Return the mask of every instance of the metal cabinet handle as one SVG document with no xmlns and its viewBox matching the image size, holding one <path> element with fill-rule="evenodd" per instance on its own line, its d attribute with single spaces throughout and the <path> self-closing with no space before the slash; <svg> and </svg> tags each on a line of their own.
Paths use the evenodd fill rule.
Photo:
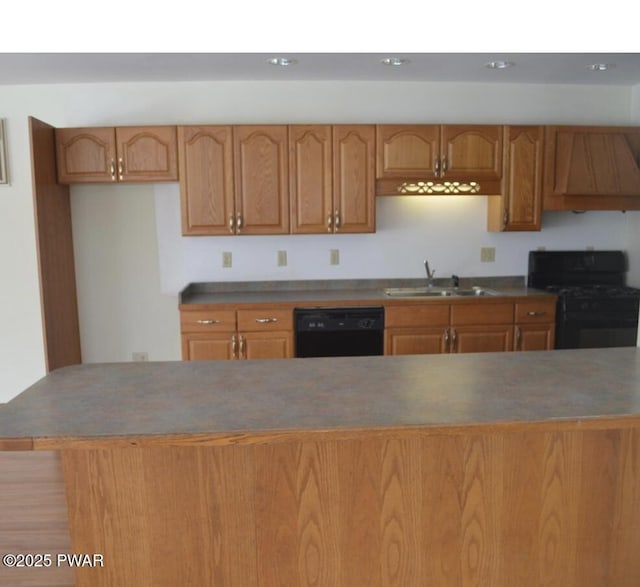
<svg viewBox="0 0 640 587">
<path fill-rule="evenodd" d="M 112 181 L 116 181 L 116 172 L 115 163 L 114 159 L 111 159 L 109 167 L 111 178 Z"/>
<path fill-rule="evenodd" d="M 245 337 L 241 335 L 239 337 L 240 341 L 239 348 L 239 358 L 243 358 L 246 359 L 246 350 Z"/>
<path fill-rule="evenodd" d="M 520 327 L 516 326 L 515 331 L 515 350 L 521 350 L 521 331 Z"/>
<path fill-rule="evenodd" d="M 219 324 L 220 322 L 219 320 L 211 319 L 201 319 L 196 321 L 198 322 L 196 323 L 203 325 L 208 325 Z"/>
<path fill-rule="evenodd" d="M 457 333 L 455 329 L 451 329 L 451 337 L 452 341 L 451 348 L 453 351 L 457 351 Z"/>
<path fill-rule="evenodd" d="M 503 215 L 503 229 L 507 227 L 508 226 L 509 214 L 508 210 L 506 208 Z"/>
<path fill-rule="evenodd" d="M 335 220 L 334 219 L 335 230 L 338 231 L 341 227 L 341 219 L 339 210 L 336 209 L 334 214 Z"/>
<path fill-rule="evenodd" d="M 446 174 L 446 173 L 448 169 L 448 162 L 447 157 L 443 157 L 441 165 L 442 175 Z"/>
<path fill-rule="evenodd" d="M 239 233 L 240 231 L 243 227 L 243 218 L 241 214 L 239 213 L 238 213 L 236 218 L 236 222 L 237 232 Z"/>
<path fill-rule="evenodd" d="M 231 338 L 232 359 L 237 359 L 237 338 L 234 334 Z"/>
<path fill-rule="evenodd" d="M 444 340 L 445 352 L 449 352 L 450 338 L 450 332 L 448 327 L 445 331 L 444 336 Z"/>
<path fill-rule="evenodd" d="M 331 212 L 329 212 L 327 216 L 327 231 L 330 232 L 332 231 L 333 225 L 333 216 Z"/>
<path fill-rule="evenodd" d="M 123 159 L 121 156 L 118 160 L 118 172 L 119 180 L 123 181 L 124 177 L 124 164 Z"/>
<path fill-rule="evenodd" d="M 235 219 L 233 215 L 230 215 L 229 218 L 228 227 L 231 234 L 232 232 L 232 235 L 235 231 Z"/>
<path fill-rule="evenodd" d="M 267 318 L 256 318 L 254 322 L 262 324 L 274 323 L 278 322 L 278 319 L 274 317 L 269 317 Z"/>
<path fill-rule="evenodd" d="M 440 171 L 440 161 L 438 157 L 435 157 L 434 162 L 434 175 L 437 177 L 439 177 Z"/>
<path fill-rule="evenodd" d="M 542 316 L 546 314 L 546 311 L 528 311 L 527 314 L 529 316 Z"/>
</svg>

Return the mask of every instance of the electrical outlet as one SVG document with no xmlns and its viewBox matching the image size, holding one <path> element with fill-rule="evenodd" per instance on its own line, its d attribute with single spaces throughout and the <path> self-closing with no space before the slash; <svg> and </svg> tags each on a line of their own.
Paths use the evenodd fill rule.
<svg viewBox="0 0 640 587">
<path fill-rule="evenodd" d="M 230 252 L 223 252 L 222 255 L 222 267 L 225 268 L 231 268 L 232 266 L 232 253 Z"/>
<path fill-rule="evenodd" d="M 544 246 L 538 246 L 536 250 L 539 251 L 545 251 L 546 249 L 546 247 Z"/>
<path fill-rule="evenodd" d="M 132 355 L 132 360 L 136 362 L 147 362 L 148 360 L 148 353 L 146 352 L 133 352 Z"/>
<path fill-rule="evenodd" d="M 340 260 L 339 249 L 331 249 L 330 252 L 330 264 L 333 265 L 338 265 L 340 264 Z"/>
<path fill-rule="evenodd" d="M 281 267 L 286 266 L 287 266 L 287 251 L 285 250 L 279 250 L 277 253 L 277 265 Z"/>
<path fill-rule="evenodd" d="M 595 249 L 595 247 L 593 246 L 587 246 L 586 249 L 588 251 L 594 251 Z"/>
<path fill-rule="evenodd" d="M 495 262 L 495 247 L 481 247 L 480 258 L 481 262 Z"/>
</svg>

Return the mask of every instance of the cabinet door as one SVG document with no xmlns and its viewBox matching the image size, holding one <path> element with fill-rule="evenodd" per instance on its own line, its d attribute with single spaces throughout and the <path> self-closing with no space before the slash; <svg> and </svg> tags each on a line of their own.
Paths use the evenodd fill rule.
<svg viewBox="0 0 640 587">
<path fill-rule="evenodd" d="M 333 127 L 334 214 L 334 230 L 338 232 L 363 233 L 375 231 L 375 127 L 371 125 L 338 125 Z"/>
<path fill-rule="evenodd" d="M 288 152 L 287 143 L 287 126 L 236 126 L 234 130 L 234 151 L 236 202 L 236 211 L 240 216 L 235 230 L 240 234 L 285 234 L 289 232 Z"/>
<path fill-rule="evenodd" d="M 502 173 L 502 125 L 443 125 L 441 139 L 441 178 L 449 180 L 463 180 L 467 181 L 500 180 Z"/>
<path fill-rule="evenodd" d="M 55 130 L 58 180 L 62 184 L 77 183 L 91 183 L 116 181 L 116 153 L 115 130 L 109 126 L 104 128 L 60 128 Z"/>
<path fill-rule="evenodd" d="M 555 333 L 555 324 L 517 324 L 515 327 L 514 350 L 519 351 L 550 350 L 554 349 Z"/>
<path fill-rule="evenodd" d="M 542 178 L 543 138 L 544 128 L 540 126 L 505 126 L 504 131 L 503 191 L 501 196 L 492 196 L 489 203 L 489 212 L 488 229 L 500 231 L 539 231 L 541 227 L 542 195 Z"/>
<path fill-rule="evenodd" d="M 509 325 L 495 325 L 459 326 L 451 329 L 451 351 L 460 353 L 479 352 L 502 352 L 512 350 L 512 335 L 513 327 L 510 323 Z"/>
<path fill-rule="evenodd" d="M 440 125 L 377 125 L 376 130 L 376 144 L 377 148 L 376 177 L 380 178 L 399 177 L 403 178 L 414 177 L 425 179 L 435 178 L 436 161 L 439 156 L 439 145 Z"/>
<path fill-rule="evenodd" d="M 232 233 L 235 220 L 234 197 L 232 128 L 228 126 L 180 126 L 178 130 L 182 231 L 183 235 L 227 235 Z"/>
<path fill-rule="evenodd" d="M 228 360 L 236 358 L 237 349 L 236 344 L 236 338 L 234 334 L 228 333 L 193 334 L 189 333 L 182 335 L 182 356 L 183 360 Z"/>
<path fill-rule="evenodd" d="M 239 346 L 240 357 L 244 359 L 265 359 L 288 358 L 293 357 L 293 332 L 289 331 L 284 332 L 245 332 L 239 334 L 240 341 Z"/>
<path fill-rule="evenodd" d="M 294 125 L 289 127 L 289 161 L 291 212 L 291 233 L 324 233 L 333 231 L 333 220 L 332 151 L 332 127 L 328 125 L 318 125 L 312 126 Z"/>
<path fill-rule="evenodd" d="M 178 181 L 177 156 L 177 132 L 175 126 L 159 126 L 157 127 L 120 127 L 116 128 L 118 180 L 128 182 Z"/>
<path fill-rule="evenodd" d="M 385 355 L 437 354 L 443 353 L 447 352 L 448 340 L 446 328 L 441 327 L 431 328 L 390 328 L 385 331 Z"/>
</svg>

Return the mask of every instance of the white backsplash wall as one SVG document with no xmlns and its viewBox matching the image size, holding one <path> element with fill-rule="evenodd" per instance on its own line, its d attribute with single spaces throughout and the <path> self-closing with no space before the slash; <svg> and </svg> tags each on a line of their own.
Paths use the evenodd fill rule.
<svg viewBox="0 0 640 587">
<path fill-rule="evenodd" d="M 155 187 L 155 207 L 162 293 L 175 296 L 188 282 L 207 281 L 231 281 L 408 277 L 424 277 L 423 259 L 427 258 L 437 277 L 462 276 L 527 275 L 527 252 L 541 246 L 551 249 L 586 248 L 625 248 L 625 233 L 628 217 L 639 213 L 593 212 L 578 214 L 567 212 L 544 213 L 544 229 L 538 233 L 493 233 L 486 230 L 487 196 L 406 196 L 377 198 L 377 232 L 370 234 L 197 237 L 180 237 L 179 191 L 177 184 L 159 185 Z M 496 261 L 487 263 L 480 261 L 480 247 L 495 247 Z M 287 250 L 287 267 L 277 267 L 277 250 Z M 222 252 L 232 252 L 232 268 L 222 268 Z M 339 249 L 340 265 L 330 265 L 330 249 Z"/>
</svg>

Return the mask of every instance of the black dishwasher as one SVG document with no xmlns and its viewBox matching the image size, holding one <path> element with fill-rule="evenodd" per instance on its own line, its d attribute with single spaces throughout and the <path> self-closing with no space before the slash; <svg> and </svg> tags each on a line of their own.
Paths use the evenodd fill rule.
<svg viewBox="0 0 640 587">
<path fill-rule="evenodd" d="M 294 308 L 295 340 L 295 357 L 322 357 L 382 355 L 384 351 L 384 308 L 381 306 L 304 308 Z"/>
</svg>

